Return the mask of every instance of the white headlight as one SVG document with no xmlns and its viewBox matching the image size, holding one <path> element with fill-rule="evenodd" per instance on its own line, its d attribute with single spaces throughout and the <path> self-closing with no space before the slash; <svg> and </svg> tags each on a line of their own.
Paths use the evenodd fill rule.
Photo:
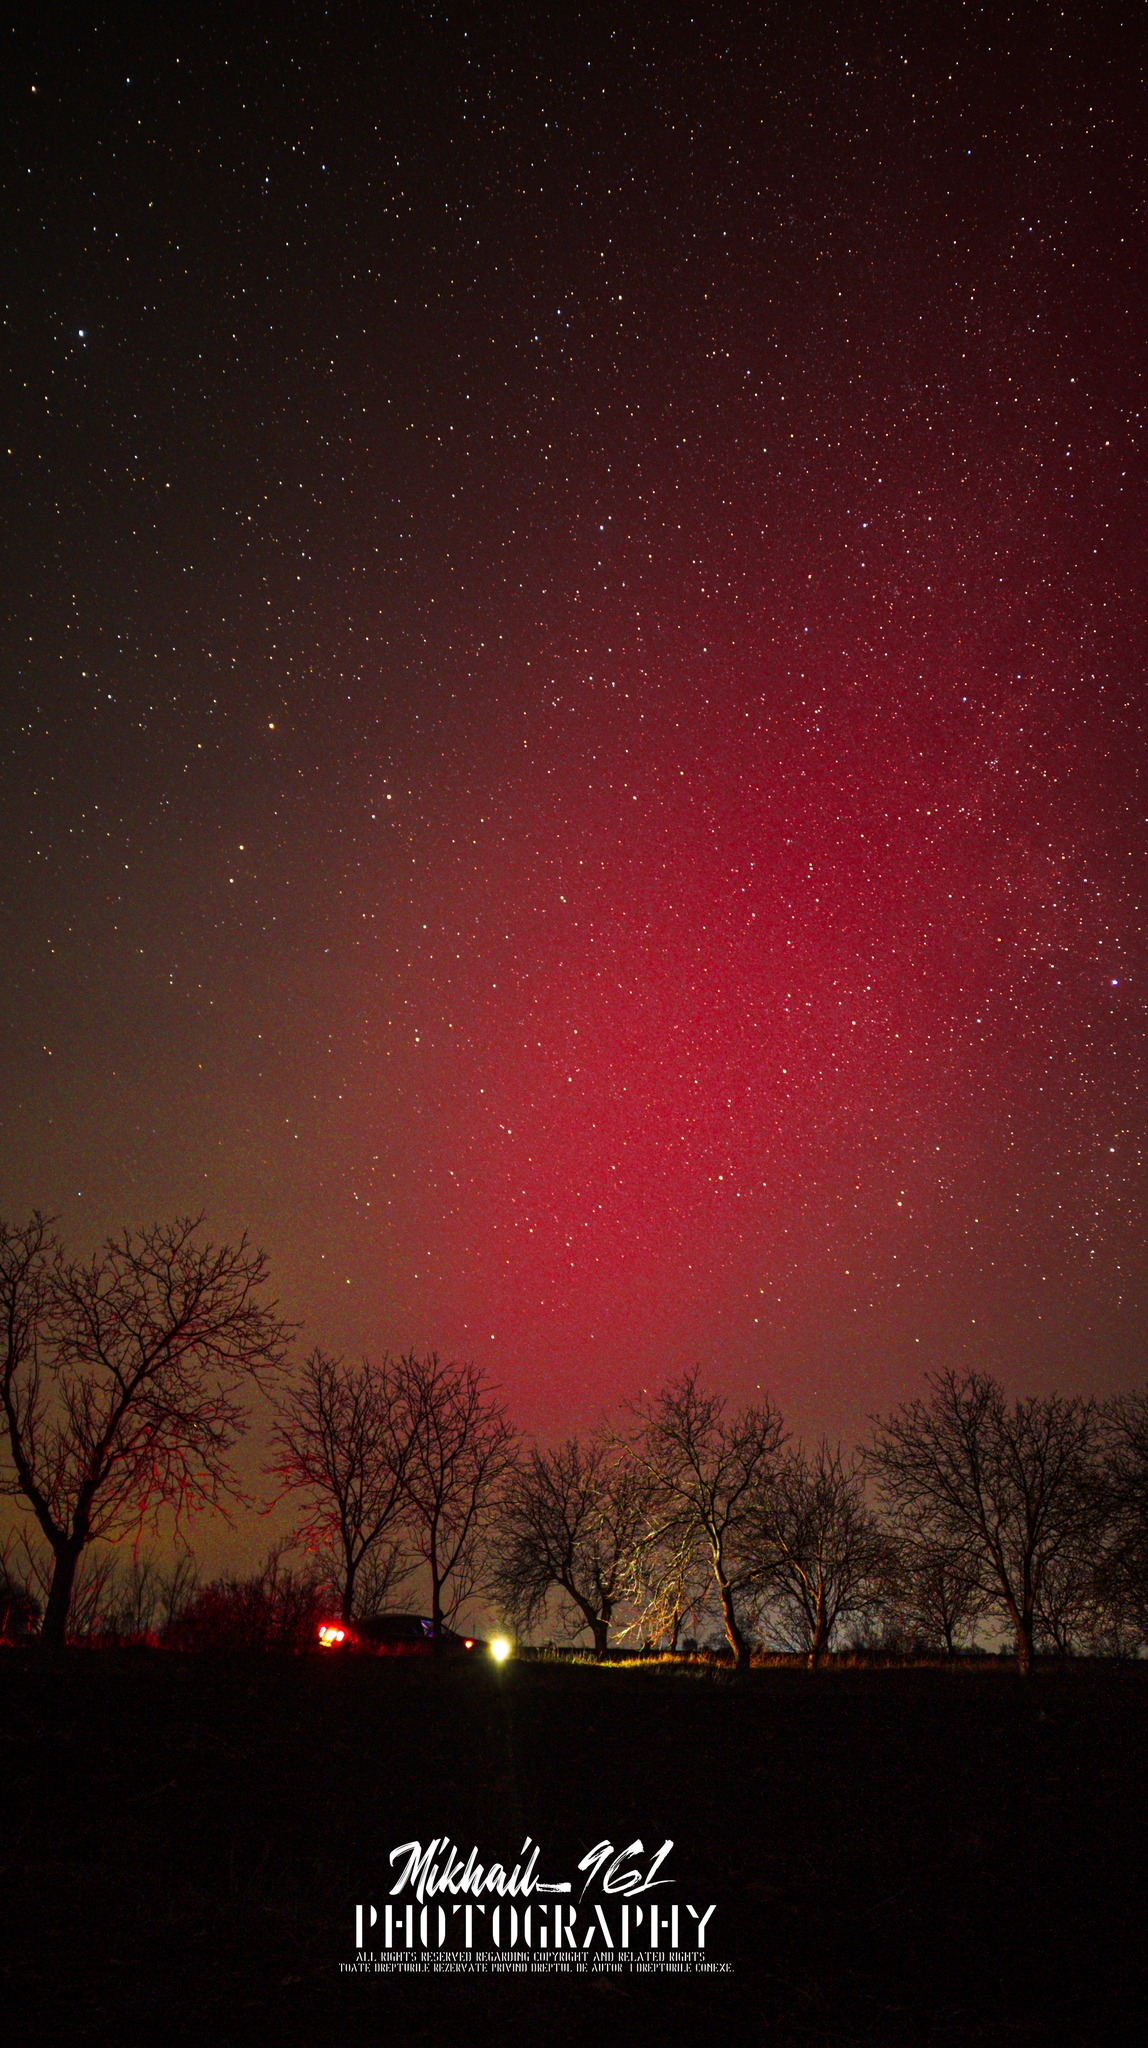
<svg viewBox="0 0 1148 2048">
<path fill-rule="evenodd" d="M 490 1654 L 495 1661 L 500 1663 L 506 1660 L 511 1655 L 511 1643 L 504 1637 L 500 1636 L 493 1639 L 490 1644 Z"/>
</svg>

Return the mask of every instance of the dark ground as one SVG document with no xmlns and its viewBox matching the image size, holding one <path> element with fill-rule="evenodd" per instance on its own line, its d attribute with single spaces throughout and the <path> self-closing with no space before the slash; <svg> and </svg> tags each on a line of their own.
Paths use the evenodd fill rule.
<svg viewBox="0 0 1148 2048">
<path fill-rule="evenodd" d="M 1046 1670 L 1026 1684 L 1008 1670 L 757 1670 L 739 1684 L 729 1672 L 526 1664 L 441 1669 L 393 1660 L 229 1659 L 126 1652 L 76 1652 L 54 1663 L 31 1651 L 0 1657 L 0 1788 L 4 1819 L 0 2005 L 5 2043 L 228 2042 L 577 2042 L 702 2041 L 733 2030 L 749 2041 L 915 2048 L 934 2043 L 1107 2043 L 1126 2040 L 1145 2000 L 1148 1667 Z M 510 1862 L 527 1832 L 543 1843 L 544 1876 L 566 1876 L 593 1842 L 673 1839 L 677 1897 L 716 1902 L 710 1953 L 735 1973 L 714 1979 L 349 1978 L 355 1900 L 384 1900 L 393 1845 L 439 1833 Z"/>
</svg>

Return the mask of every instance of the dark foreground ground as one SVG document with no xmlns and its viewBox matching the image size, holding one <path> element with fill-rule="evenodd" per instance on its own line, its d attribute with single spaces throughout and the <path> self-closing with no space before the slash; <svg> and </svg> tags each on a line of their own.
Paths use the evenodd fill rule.
<svg viewBox="0 0 1148 2048">
<path fill-rule="evenodd" d="M 118 1652 L 0 1657 L 0 1956 L 0 2032 L 7 2043 L 37 2042 L 362 2043 L 705 2041 L 726 2035 L 776 2044 L 1113 2043 L 1131 2039 L 1148 2005 L 1145 1860 L 1148 1668 L 1045 1671 L 1026 1684 L 1004 1671 L 756 1671 L 740 1684 L 730 1673 L 544 1665 L 441 1669 L 396 1661 L 233 1660 Z M 542 1844 L 541 1876 L 568 1877 L 593 1843 L 674 1840 L 664 1898 L 716 1903 L 706 1955 L 733 1972 L 713 1975 L 350 1976 L 356 1901 L 384 1903 L 395 1844 L 438 1834 L 512 1863 L 527 1833 Z"/>
</svg>

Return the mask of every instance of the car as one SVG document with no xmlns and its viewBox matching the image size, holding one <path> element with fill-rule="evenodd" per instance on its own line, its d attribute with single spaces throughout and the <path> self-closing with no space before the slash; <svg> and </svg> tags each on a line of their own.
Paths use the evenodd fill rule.
<svg viewBox="0 0 1148 2048">
<path fill-rule="evenodd" d="M 320 1649 L 350 1651 L 378 1655 L 433 1655 L 435 1650 L 432 1619 L 420 1615 L 385 1612 L 360 1618 L 348 1623 L 338 1620 L 321 1620 L 316 1628 Z M 443 1624 L 440 1631 L 439 1654 L 460 1655 L 488 1652 L 494 1647 L 484 1639 L 456 1632 Z"/>
</svg>

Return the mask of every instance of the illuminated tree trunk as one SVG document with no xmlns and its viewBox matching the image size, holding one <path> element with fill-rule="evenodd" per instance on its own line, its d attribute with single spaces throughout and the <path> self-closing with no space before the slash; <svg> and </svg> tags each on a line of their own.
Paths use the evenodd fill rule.
<svg viewBox="0 0 1148 2048">
<path fill-rule="evenodd" d="M 828 1652 L 829 1634 L 823 1587 L 819 1586 L 814 1613 L 808 1660 L 811 1669 L 819 1668 L 824 1662 Z"/>
<path fill-rule="evenodd" d="M 719 1592 L 726 1634 L 739 1669 L 747 1669 L 749 1662 L 749 1646 L 742 1632 L 737 1619 L 731 1586 L 723 1577 L 719 1582 Z"/>
</svg>

